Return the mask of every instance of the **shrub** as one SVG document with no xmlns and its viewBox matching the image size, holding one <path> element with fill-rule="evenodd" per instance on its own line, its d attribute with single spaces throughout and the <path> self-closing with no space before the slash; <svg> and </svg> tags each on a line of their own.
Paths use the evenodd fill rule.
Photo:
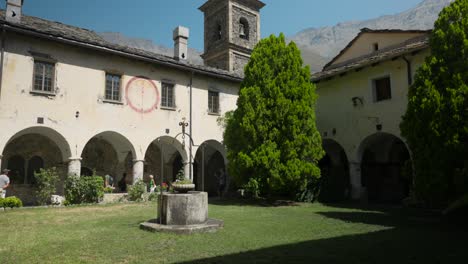
<svg viewBox="0 0 468 264">
<path fill-rule="evenodd" d="M 312 178 L 309 178 L 306 185 L 305 186 L 296 196 L 297 201 L 302 202 L 314 202 L 318 197 L 320 193 L 320 179 L 314 178 L 310 177 Z"/>
<path fill-rule="evenodd" d="M 103 193 L 113 193 L 114 189 L 115 188 L 111 187 L 107 186 L 109 187 L 105 187 L 103 191 L 105 192 Z"/>
<path fill-rule="evenodd" d="M 23 205 L 22 201 L 18 198 L 14 196 L 10 196 L 12 197 L 8 197 L 0 200 L 3 200 L 1 201 L 0 201 L 0 205 L 5 208 L 18 208 L 23 206 Z"/>
<path fill-rule="evenodd" d="M 258 181 L 254 178 L 250 178 L 247 184 L 246 183 L 243 187 L 248 193 L 250 195 L 254 198 L 258 198 L 260 195 L 260 187 Z"/>
<path fill-rule="evenodd" d="M 69 204 L 94 203 L 99 202 L 102 198 L 104 194 L 104 181 L 102 177 L 94 175 L 87 177 L 79 177 L 74 175 L 70 175 L 67 179 L 65 185 L 65 197 L 68 205 Z"/>
<path fill-rule="evenodd" d="M 158 193 L 154 192 L 150 193 L 148 197 L 148 201 L 157 201 L 158 197 Z"/>
<path fill-rule="evenodd" d="M 51 202 L 51 197 L 56 191 L 56 185 L 59 180 L 59 175 L 56 168 L 52 167 L 53 168 L 45 169 L 41 168 L 39 172 L 35 173 L 34 174 L 38 189 L 36 192 L 38 203 L 41 205 L 45 205 Z"/>
<path fill-rule="evenodd" d="M 128 196 L 130 201 L 142 201 L 142 197 L 144 193 L 146 193 L 147 188 L 145 183 L 142 181 L 137 181 L 134 185 L 130 185 L 128 189 Z"/>
<path fill-rule="evenodd" d="M 3 205 L 4 198 L 0 198 L 0 208 L 1 208 L 5 207 Z"/>
</svg>

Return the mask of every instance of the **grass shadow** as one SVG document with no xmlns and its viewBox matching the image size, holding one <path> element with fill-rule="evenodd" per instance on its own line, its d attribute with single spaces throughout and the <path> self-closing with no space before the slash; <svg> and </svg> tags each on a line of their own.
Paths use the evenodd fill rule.
<svg viewBox="0 0 468 264">
<path fill-rule="evenodd" d="M 209 198 L 209 204 L 223 206 L 248 206 L 267 207 L 271 207 L 292 206 L 296 206 L 300 205 L 297 202 L 285 199 L 270 199 L 260 198 L 256 199 L 250 198 L 219 198 Z"/>
<path fill-rule="evenodd" d="M 420 224 L 416 222 L 405 222 L 403 218 L 391 214 L 375 212 L 321 212 L 324 217 L 350 222 L 389 227 L 384 230 L 373 232 L 300 242 L 226 255 L 189 261 L 181 263 L 337 263 L 361 263 L 419 263 L 430 264 L 448 263 L 452 264 L 465 263 L 468 256 L 465 243 L 468 231 L 441 223 L 432 223 Z"/>
</svg>

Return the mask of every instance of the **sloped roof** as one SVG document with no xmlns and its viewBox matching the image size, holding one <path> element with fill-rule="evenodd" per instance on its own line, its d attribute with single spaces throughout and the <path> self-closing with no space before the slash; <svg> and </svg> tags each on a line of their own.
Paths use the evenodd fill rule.
<svg viewBox="0 0 468 264">
<path fill-rule="evenodd" d="M 20 23 L 10 23 L 5 20 L 5 11 L 0 9 L 0 27 L 4 28 L 9 31 L 16 32 L 37 37 L 48 39 L 59 42 L 105 52 L 112 53 L 117 55 L 158 64 L 178 69 L 197 73 L 217 78 L 225 79 L 238 82 L 242 81 L 243 77 L 241 74 L 237 73 L 200 65 L 195 65 L 184 61 L 180 61 L 170 57 L 140 49 L 114 44 L 106 41 L 95 32 L 90 30 L 68 25 L 61 23 L 30 16 L 22 15 Z"/>
<path fill-rule="evenodd" d="M 329 70 L 331 67 L 335 67 L 335 65 L 332 66 L 332 64 L 346 52 L 363 34 L 368 33 L 428 33 L 431 31 L 429 30 L 413 30 L 391 29 L 376 29 L 362 28 L 356 37 L 349 42 L 346 47 L 341 50 L 338 55 L 337 55 L 329 62 L 323 67 L 323 71 Z"/>
<path fill-rule="evenodd" d="M 422 50 L 429 48 L 429 34 L 413 38 L 399 44 L 388 47 L 375 52 L 340 63 L 326 69 L 321 72 L 313 74 L 311 78 L 313 82 L 317 82 L 326 79 L 330 78 L 334 76 L 344 74 L 352 70 L 357 70 L 367 66 L 371 66 L 383 61 L 394 59 L 404 55 Z"/>
</svg>

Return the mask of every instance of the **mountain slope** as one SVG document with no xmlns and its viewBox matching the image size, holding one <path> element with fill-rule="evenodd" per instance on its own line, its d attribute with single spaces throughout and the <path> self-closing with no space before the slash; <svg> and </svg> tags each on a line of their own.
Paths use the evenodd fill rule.
<svg viewBox="0 0 468 264">
<path fill-rule="evenodd" d="M 169 48 L 161 45 L 154 44 L 151 40 L 136 38 L 131 38 L 124 35 L 120 33 L 114 32 L 102 32 L 98 33 L 102 38 L 111 43 L 140 49 L 150 51 L 155 53 L 164 55 L 169 57 L 173 57 L 174 53 L 173 48 Z M 201 53 L 194 49 L 189 48 L 188 53 L 188 61 L 194 64 L 200 65 L 204 64 L 202 58 L 200 57 Z"/>
<path fill-rule="evenodd" d="M 382 16 L 378 18 L 362 21 L 353 21 L 341 23 L 334 26 L 306 29 L 289 38 L 296 43 L 301 50 L 304 58 L 305 63 L 311 65 L 312 72 L 320 71 L 324 64 L 330 60 L 354 38 L 359 32 L 361 28 L 380 29 L 431 29 L 441 9 L 454 0 L 426 0 L 411 9 L 395 15 Z"/>
</svg>

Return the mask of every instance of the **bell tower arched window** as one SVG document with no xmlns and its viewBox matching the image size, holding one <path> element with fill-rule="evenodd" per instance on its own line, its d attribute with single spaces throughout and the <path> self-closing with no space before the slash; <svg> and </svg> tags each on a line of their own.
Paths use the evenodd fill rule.
<svg viewBox="0 0 468 264">
<path fill-rule="evenodd" d="M 243 18 L 241 18 L 239 22 L 239 37 L 243 39 L 249 39 L 249 25 L 247 19 Z"/>
<path fill-rule="evenodd" d="M 218 23 L 217 27 L 216 36 L 216 40 L 221 40 L 222 38 L 222 27 L 220 23 Z"/>
</svg>

